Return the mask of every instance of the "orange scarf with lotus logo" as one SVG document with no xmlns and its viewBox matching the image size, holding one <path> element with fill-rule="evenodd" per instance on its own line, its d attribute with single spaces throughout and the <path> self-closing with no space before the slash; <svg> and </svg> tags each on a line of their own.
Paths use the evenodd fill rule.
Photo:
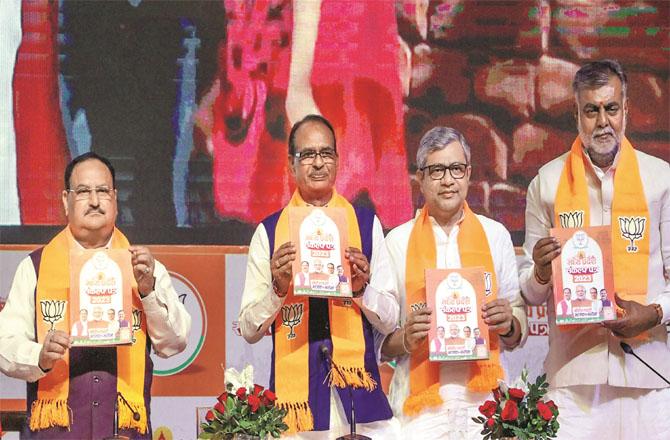
<svg viewBox="0 0 670 440">
<path fill-rule="evenodd" d="M 437 252 L 433 230 L 427 207 L 424 206 L 414 224 L 408 243 L 406 262 L 406 286 L 405 310 L 411 311 L 416 307 L 423 307 L 426 303 L 425 270 L 436 268 Z M 410 396 L 404 401 L 403 411 L 405 415 L 415 415 L 427 408 L 442 405 L 442 399 L 439 393 L 441 363 L 429 361 L 429 347 L 427 342 L 410 354 Z M 498 288 L 494 264 L 487 238 L 481 222 L 465 202 L 464 209 L 464 218 L 460 225 L 457 239 L 460 259 L 462 268 L 483 266 L 486 272 L 491 274 L 491 294 L 486 300 L 496 300 Z M 488 391 L 495 387 L 498 378 L 502 378 L 504 374 L 500 362 L 499 336 L 494 332 L 490 332 L 490 356 L 488 360 L 470 361 L 470 375 L 467 385 L 469 391 L 481 392 Z"/>
<path fill-rule="evenodd" d="M 275 355 L 275 384 L 278 406 L 288 411 L 284 421 L 288 426 L 288 433 L 313 430 L 313 417 L 309 405 L 309 342 L 308 338 L 309 306 L 309 298 L 305 296 L 294 296 L 292 280 L 285 301 L 276 319 L 274 327 Z M 362 313 L 359 307 L 350 301 L 329 298 L 329 314 L 333 347 L 332 365 L 329 378 L 332 385 L 342 388 L 348 386 L 367 389 L 371 391 L 378 385 L 364 366 L 365 344 L 362 321 Z M 344 207 L 347 219 L 349 246 L 361 249 L 361 237 L 354 207 L 345 199 L 335 191 L 328 207 Z M 308 206 L 296 189 L 286 208 L 281 213 L 276 226 L 275 249 L 289 241 L 289 231 L 288 210 L 292 207 Z M 289 326 L 289 321 L 295 325 Z"/>
<path fill-rule="evenodd" d="M 35 300 L 36 342 L 42 342 L 50 330 L 70 332 L 69 305 L 70 269 L 69 271 L 70 249 L 77 245 L 67 226 L 43 248 L 39 270 Z M 131 345 L 117 346 L 117 389 L 140 415 L 140 421 L 134 421 L 132 412 L 119 401 L 119 428 L 134 429 L 143 434 L 148 430 L 147 418 L 143 394 L 144 386 L 146 343 L 146 320 L 140 317 L 139 330 L 133 322 L 135 342 Z M 72 414 L 67 404 L 70 370 L 68 350 L 62 359 L 56 362 L 50 372 L 38 382 L 37 398 L 31 405 L 30 426 L 31 431 L 47 429 L 53 427 L 69 427 L 71 422 L 70 417 L 76 419 L 77 414 Z M 121 232 L 115 227 L 110 247 L 117 249 L 127 249 L 130 243 Z M 132 282 L 134 316 L 137 310 L 142 314 L 143 309 L 136 283 L 133 277 Z"/>
<path fill-rule="evenodd" d="M 612 206 L 611 226 L 614 282 L 615 290 L 622 298 L 643 304 L 647 304 L 648 264 L 650 252 L 650 242 L 649 238 L 650 218 L 635 151 L 629 141 L 624 136 L 614 176 L 614 192 Z M 554 223 L 556 227 L 585 227 L 591 225 L 588 188 L 585 168 L 587 160 L 580 140 L 578 136 L 572 146 L 561 175 L 554 204 Z"/>
</svg>

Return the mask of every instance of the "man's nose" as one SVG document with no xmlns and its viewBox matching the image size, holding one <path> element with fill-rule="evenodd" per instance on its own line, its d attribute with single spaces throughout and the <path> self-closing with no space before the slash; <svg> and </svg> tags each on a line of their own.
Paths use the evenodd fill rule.
<svg viewBox="0 0 670 440">
<path fill-rule="evenodd" d="M 320 168 L 324 166 L 325 162 L 322 157 L 320 153 L 317 153 L 317 154 L 312 164 L 315 168 Z"/>
<path fill-rule="evenodd" d="M 598 112 L 597 123 L 598 127 L 602 127 L 603 128 L 608 126 L 609 125 L 609 121 L 604 107 L 600 107 Z"/>
</svg>

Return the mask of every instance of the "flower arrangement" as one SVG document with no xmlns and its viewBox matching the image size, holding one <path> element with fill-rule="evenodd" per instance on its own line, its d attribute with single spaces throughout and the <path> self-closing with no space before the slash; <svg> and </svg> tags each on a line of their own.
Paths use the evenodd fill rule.
<svg viewBox="0 0 670 440">
<path fill-rule="evenodd" d="M 243 435 L 265 439 L 269 436 L 276 438 L 289 428 L 283 421 L 287 411 L 275 405 L 276 397 L 273 391 L 253 383 L 253 368 L 250 364 L 242 372 L 238 372 L 233 368 L 225 370 L 226 390 L 217 398 L 217 402 L 212 409 L 208 411 L 205 418 L 206 422 L 201 424 L 202 431 L 197 438 L 201 439 L 224 440 Z"/>
<path fill-rule="evenodd" d="M 524 368 L 521 374 L 521 378 L 511 387 L 499 380 L 499 386 L 492 390 L 494 400 L 488 400 L 479 407 L 479 411 L 483 416 L 473 418 L 474 421 L 483 425 L 482 435 L 484 440 L 515 437 L 520 440 L 535 439 L 541 440 L 555 438 L 559 427 L 557 417 L 559 413 L 558 408 L 552 400 L 545 401 L 543 398 L 547 392 L 548 386 L 545 375 L 539 376 L 533 384 L 527 380 L 528 371 Z"/>
</svg>

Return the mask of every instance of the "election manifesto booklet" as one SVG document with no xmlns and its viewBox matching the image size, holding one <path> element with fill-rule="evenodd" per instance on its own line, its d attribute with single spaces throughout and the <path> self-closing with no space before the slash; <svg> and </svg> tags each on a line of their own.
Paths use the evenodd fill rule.
<svg viewBox="0 0 670 440">
<path fill-rule="evenodd" d="M 611 244 L 611 226 L 599 226 L 582 228 L 551 228 L 550 235 L 558 239 L 561 245 L 561 254 L 552 261 L 553 287 L 554 300 L 556 311 L 556 324 L 561 325 L 596 323 L 616 318 L 616 306 L 614 302 L 614 291 Z"/>
<path fill-rule="evenodd" d="M 489 336 L 488 327 L 481 317 L 481 307 L 491 293 L 491 279 L 490 274 L 486 273 L 483 267 L 455 269 L 426 269 L 426 292 L 427 304 L 433 311 L 429 333 L 429 360 L 434 361 L 460 361 L 489 359 Z"/>
<path fill-rule="evenodd" d="M 131 281 L 133 277 L 130 252 L 126 249 L 79 249 L 70 251 L 70 288 L 69 297 L 71 336 L 73 337 L 73 346 L 106 346 L 132 343 L 132 292 Z"/>
<path fill-rule="evenodd" d="M 345 258 L 344 252 L 348 245 L 346 212 L 344 208 L 300 207 L 291 207 L 289 211 L 290 238 L 298 250 L 293 265 L 293 286 L 295 295 L 303 295 L 336 298 L 352 298 L 350 266 Z"/>
</svg>

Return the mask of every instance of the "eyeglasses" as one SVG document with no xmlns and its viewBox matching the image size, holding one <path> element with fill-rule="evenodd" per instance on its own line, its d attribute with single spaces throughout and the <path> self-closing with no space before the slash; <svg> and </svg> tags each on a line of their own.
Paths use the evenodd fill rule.
<svg viewBox="0 0 670 440">
<path fill-rule="evenodd" d="M 447 169 L 453 179 L 461 179 L 465 177 L 466 171 L 469 166 L 468 164 L 460 163 L 453 163 L 448 166 L 441 164 L 435 164 L 422 167 L 420 171 L 428 170 L 429 177 L 434 180 L 439 180 L 443 179 L 446 174 Z"/>
<path fill-rule="evenodd" d="M 95 188 L 85 187 L 79 187 L 75 189 L 67 189 L 67 192 L 75 194 L 75 200 L 79 201 L 88 200 L 93 192 L 95 192 L 99 200 L 110 200 L 112 197 L 113 189 L 105 186 L 100 186 Z"/>
<path fill-rule="evenodd" d="M 301 164 L 308 165 L 312 164 L 316 159 L 317 156 L 320 156 L 324 163 L 329 164 L 334 163 L 337 157 L 337 153 L 334 149 L 330 148 L 326 148 L 320 151 L 312 150 L 305 150 L 300 152 L 296 152 L 294 156 Z"/>
</svg>

